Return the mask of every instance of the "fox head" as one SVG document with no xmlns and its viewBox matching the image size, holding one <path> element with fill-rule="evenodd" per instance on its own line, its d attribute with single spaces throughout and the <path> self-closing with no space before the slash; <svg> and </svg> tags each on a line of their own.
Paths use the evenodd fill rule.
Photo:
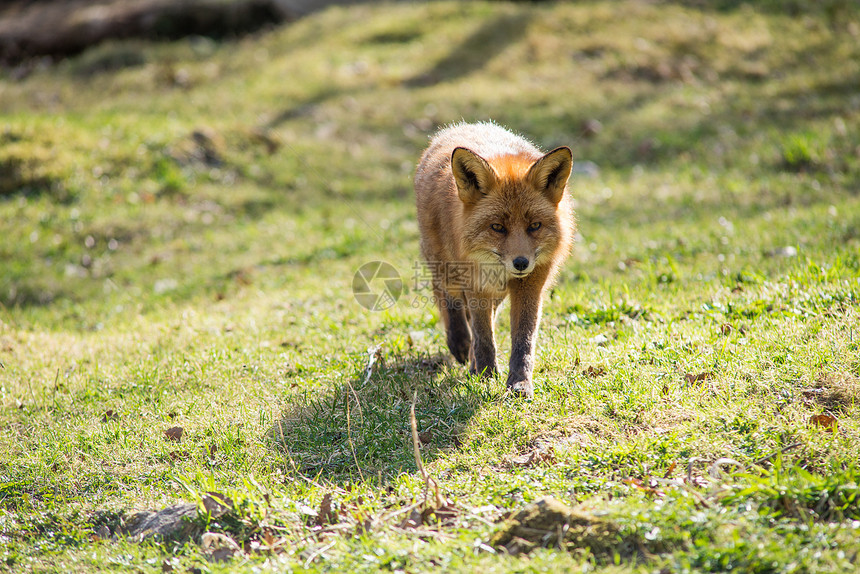
<svg viewBox="0 0 860 574">
<path fill-rule="evenodd" d="M 479 262 L 504 265 L 508 278 L 525 278 L 538 266 L 552 261 L 569 232 L 569 216 L 564 198 L 572 166 L 572 155 L 569 147 L 559 147 L 536 160 L 522 155 L 511 155 L 485 159 L 467 148 L 459 147 L 452 152 L 452 169 L 459 197 L 464 207 L 463 247 L 470 258 Z"/>
</svg>

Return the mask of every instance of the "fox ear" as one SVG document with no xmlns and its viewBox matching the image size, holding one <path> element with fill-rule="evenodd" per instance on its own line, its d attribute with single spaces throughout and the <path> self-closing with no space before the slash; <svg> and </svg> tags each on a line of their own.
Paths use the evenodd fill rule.
<svg viewBox="0 0 860 574">
<path fill-rule="evenodd" d="M 561 201 L 572 167 L 572 153 L 569 147 L 562 146 L 548 153 L 534 163 L 528 171 L 528 180 L 551 201 L 556 205 Z"/>
<path fill-rule="evenodd" d="M 452 154 L 451 164 L 460 199 L 465 203 L 474 203 L 481 199 L 488 191 L 495 181 L 496 177 L 495 171 L 489 163 L 481 157 L 467 148 L 457 147 Z"/>
</svg>

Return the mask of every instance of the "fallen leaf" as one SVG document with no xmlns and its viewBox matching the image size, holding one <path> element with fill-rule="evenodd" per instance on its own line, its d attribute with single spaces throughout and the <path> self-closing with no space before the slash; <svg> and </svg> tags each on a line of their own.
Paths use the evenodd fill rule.
<svg viewBox="0 0 860 574">
<path fill-rule="evenodd" d="M 709 380 L 713 378 L 713 372 L 702 372 L 695 375 L 688 373 L 685 375 L 685 379 L 688 384 Z"/>
<path fill-rule="evenodd" d="M 400 523 L 400 528 L 409 529 L 415 529 L 423 524 L 423 518 L 422 513 L 417 507 L 412 509 L 406 518 Z"/>
<path fill-rule="evenodd" d="M 330 493 L 326 493 L 321 501 L 319 511 L 314 520 L 314 524 L 321 527 L 326 525 L 335 524 L 338 522 L 338 513 L 332 506 L 332 496 Z"/>
<path fill-rule="evenodd" d="M 452 524 L 458 516 L 459 512 L 457 509 L 449 504 L 448 504 L 436 509 L 433 513 L 437 519 L 442 525 L 447 526 Z"/>
<path fill-rule="evenodd" d="M 664 479 L 668 479 L 671 475 L 676 467 L 676 463 L 672 462 L 665 473 L 663 477 Z"/>
<path fill-rule="evenodd" d="M 202 535 L 201 540 L 201 546 L 206 553 L 206 558 L 211 562 L 216 562 L 227 561 L 236 554 L 242 552 L 239 546 L 231 537 L 219 533 L 207 532 Z"/>
<path fill-rule="evenodd" d="M 631 478 L 633 477 L 622 480 L 622 482 L 633 486 L 639 490 L 650 496 L 655 496 L 660 497 L 665 496 L 664 492 L 656 488 L 655 489 L 656 482 L 649 485 L 644 484 L 643 481 L 637 478 Z"/>
<path fill-rule="evenodd" d="M 101 420 L 104 424 L 110 420 L 117 420 L 119 417 L 118 413 L 112 410 L 113 409 L 108 409 L 103 415 Z"/>
<path fill-rule="evenodd" d="M 819 426 L 824 428 L 826 432 L 835 432 L 838 428 L 838 422 L 836 418 L 827 414 L 817 414 L 810 417 L 809 421 L 812 426 Z"/>
<path fill-rule="evenodd" d="M 435 523 L 441 526 L 451 526 L 458 515 L 457 509 L 447 503 L 438 508 L 434 508 L 431 506 L 426 507 L 421 513 L 421 522 L 427 525 L 431 525 Z"/>
<path fill-rule="evenodd" d="M 516 466 L 532 466 L 541 463 L 551 463 L 555 462 L 555 452 L 551 449 L 537 450 L 531 451 L 523 455 L 510 457 L 507 461 Z"/>
<path fill-rule="evenodd" d="M 184 430 L 182 427 L 176 426 L 177 427 L 172 427 L 164 431 L 165 436 L 169 440 L 179 442 L 183 434 Z"/>
<path fill-rule="evenodd" d="M 606 374 L 606 369 L 601 366 L 596 367 L 594 366 L 589 366 L 588 368 L 582 371 L 582 375 L 586 377 L 590 377 L 592 378 L 600 376 Z"/>
<path fill-rule="evenodd" d="M 239 547 L 237 543 L 229 536 L 221 533 L 207 532 L 201 535 L 201 548 L 204 550 L 209 550 L 224 547 L 228 547 L 238 549 Z"/>
<path fill-rule="evenodd" d="M 234 503 L 232 499 L 222 494 L 215 492 L 206 492 L 203 498 L 203 505 L 206 511 L 214 518 L 218 518 L 230 512 L 233 508 Z"/>
<path fill-rule="evenodd" d="M 364 518 L 366 519 L 356 521 L 355 535 L 361 535 L 370 532 L 372 527 L 372 520 L 369 518 Z"/>
</svg>

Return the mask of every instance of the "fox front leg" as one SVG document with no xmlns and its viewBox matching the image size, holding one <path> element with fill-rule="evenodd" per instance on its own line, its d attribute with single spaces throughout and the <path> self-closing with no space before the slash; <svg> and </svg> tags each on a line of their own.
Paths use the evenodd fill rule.
<svg viewBox="0 0 860 574">
<path fill-rule="evenodd" d="M 488 377 L 497 374 L 496 351 L 493 324 L 493 304 L 491 299 L 480 297 L 470 297 L 468 301 L 471 322 L 472 342 L 470 352 L 470 373 Z"/>
<path fill-rule="evenodd" d="M 462 364 L 469 362 L 471 345 L 471 334 L 465 309 L 464 301 L 448 294 L 441 295 L 439 308 L 444 320 L 448 346 L 455 359 Z"/>
<path fill-rule="evenodd" d="M 537 270 L 524 279 L 515 279 L 510 283 L 511 309 L 511 327 L 512 345 L 507 382 L 507 387 L 517 395 L 531 398 L 534 394 L 532 376 L 541 309 L 541 302 L 543 287 L 546 280 L 546 274 L 541 274 Z"/>
</svg>

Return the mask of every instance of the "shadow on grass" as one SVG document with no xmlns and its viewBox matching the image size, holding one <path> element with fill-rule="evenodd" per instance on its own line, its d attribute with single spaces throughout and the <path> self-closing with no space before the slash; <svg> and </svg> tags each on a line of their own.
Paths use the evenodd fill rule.
<svg viewBox="0 0 860 574">
<path fill-rule="evenodd" d="M 514 44 L 525 35 L 528 28 L 529 14 L 518 13 L 513 15 L 502 15 L 491 19 L 487 19 L 470 35 L 459 44 L 453 47 L 448 54 L 428 69 L 404 81 L 403 86 L 410 88 L 419 88 L 432 86 L 445 81 L 453 81 L 479 71 L 495 55 L 501 52 L 506 46 Z M 310 97 L 283 110 L 266 124 L 266 129 L 273 129 L 289 121 L 312 114 L 317 107 L 327 102 L 346 95 L 356 96 L 356 91 L 333 88 L 325 88 Z"/>
<path fill-rule="evenodd" d="M 501 15 L 495 18 L 485 20 L 476 30 L 458 45 L 452 48 L 448 54 L 429 69 L 405 81 L 404 86 L 413 88 L 432 86 L 445 81 L 452 81 L 469 75 L 483 68 L 490 59 L 510 45 L 517 43 L 526 33 L 531 14 L 519 12 L 511 15 Z"/>
<path fill-rule="evenodd" d="M 432 461 L 439 452 L 459 446 L 459 434 L 481 405 L 495 399 L 486 384 L 471 378 L 458 379 L 449 375 L 445 357 L 439 356 L 399 359 L 392 364 L 385 364 L 378 353 L 369 376 L 367 368 L 358 378 L 338 386 L 332 391 L 300 396 L 273 426 L 270 432 L 271 446 L 283 454 L 287 468 L 309 477 L 335 482 L 376 477 L 383 482 L 402 472 L 415 472 L 410 423 L 410 411 L 413 395 L 417 394 L 415 410 L 424 463 Z"/>
</svg>

